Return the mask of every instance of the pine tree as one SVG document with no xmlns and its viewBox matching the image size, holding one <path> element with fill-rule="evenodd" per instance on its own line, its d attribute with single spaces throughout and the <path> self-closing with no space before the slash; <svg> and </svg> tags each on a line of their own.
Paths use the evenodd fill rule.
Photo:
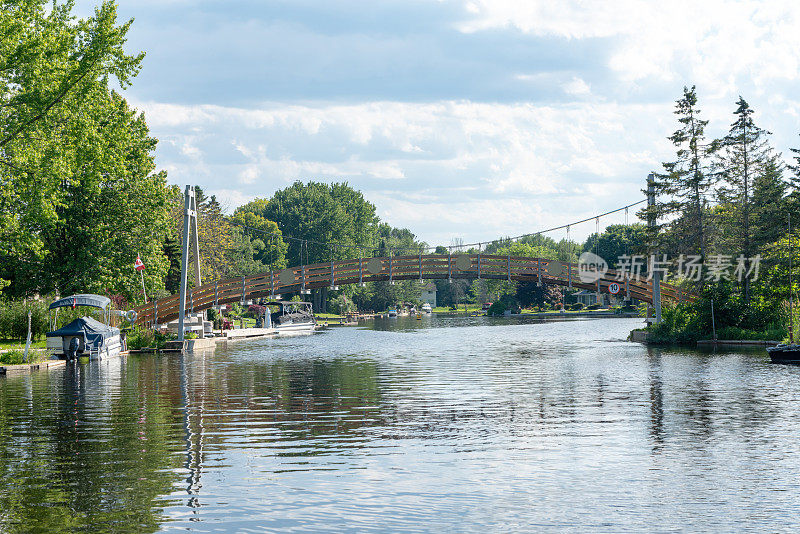
<svg viewBox="0 0 800 534">
<path fill-rule="evenodd" d="M 715 149 L 715 143 L 705 143 L 705 131 L 708 121 L 700 119 L 695 86 L 690 89 L 684 86 L 683 96 L 676 102 L 675 112 L 681 127 L 668 138 L 677 149 L 675 161 L 661 163 L 665 172 L 656 174 L 655 184 L 656 204 L 643 210 L 638 214 L 642 218 L 654 217 L 659 224 L 649 230 L 649 240 L 651 244 L 667 244 L 673 253 L 698 254 L 703 258 L 707 251 L 707 197 L 714 174 L 711 170 L 710 157 Z"/>
<path fill-rule="evenodd" d="M 788 207 L 788 201 L 786 197 L 788 186 L 783 174 L 784 165 L 777 153 L 767 160 L 762 173 L 758 173 L 753 180 L 752 207 L 752 245 L 754 250 L 761 251 L 768 245 L 776 242 L 784 235 L 786 226 L 786 215 Z"/>
<path fill-rule="evenodd" d="M 790 151 L 796 156 L 793 156 L 794 164 L 788 166 L 792 173 L 789 177 L 789 197 L 787 200 L 787 209 L 790 209 L 795 212 L 800 210 L 800 149 L 796 148 L 791 148 Z"/>
<path fill-rule="evenodd" d="M 753 189 L 755 180 L 760 177 L 759 182 L 769 183 L 775 179 L 764 176 L 770 173 L 774 174 L 777 170 L 774 163 L 776 158 L 767 140 L 768 132 L 755 125 L 752 116 L 754 111 L 740 95 L 734 114 L 736 118 L 726 136 L 719 141 L 720 148 L 717 164 L 722 174 L 725 185 L 717 191 L 722 216 L 720 222 L 721 244 L 731 252 L 751 258 L 756 250 L 754 237 L 753 218 L 754 214 Z M 743 286 L 745 302 L 749 302 L 749 280 L 745 278 Z"/>
</svg>

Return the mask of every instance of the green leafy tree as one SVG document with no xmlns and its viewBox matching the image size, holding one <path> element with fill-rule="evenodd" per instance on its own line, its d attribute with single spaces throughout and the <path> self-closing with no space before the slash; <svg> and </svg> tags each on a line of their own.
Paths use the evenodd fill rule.
<svg viewBox="0 0 800 534">
<path fill-rule="evenodd" d="M 276 223 L 263 217 L 258 211 L 263 212 L 264 200 L 257 200 L 247 205 L 250 209 L 237 209 L 231 219 L 231 223 L 239 228 L 240 236 L 238 245 L 241 249 L 252 248 L 252 260 L 261 266 L 262 270 L 282 269 L 287 266 L 286 257 L 288 246 L 284 241 L 281 231 Z"/>
<path fill-rule="evenodd" d="M 287 188 L 277 191 L 270 200 L 259 199 L 238 208 L 233 217 L 246 218 L 248 212 L 268 221 L 274 221 L 288 242 L 286 260 L 288 265 L 307 264 L 352 257 L 360 252 L 365 253 L 373 247 L 378 220 L 374 205 L 365 200 L 362 194 L 344 183 L 327 184 L 316 182 L 303 183 L 298 181 Z"/>
<path fill-rule="evenodd" d="M 627 225 L 619 224 L 617 225 L 609 225 L 598 237 L 596 233 L 589 236 L 583 246 L 583 251 L 594 252 L 604 259 L 612 269 L 617 267 L 621 257 L 625 255 L 639 255 L 647 253 L 647 230 L 645 224 L 635 224 Z"/>
<path fill-rule="evenodd" d="M 18 295 L 56 291 L 65 294 L 82 291 L 123 294 L 130 300 L 141 299 L 140 279 L 132 264 L 138 253 L 147 265 L 145 278 L 151 289 L 162 286 L 168 263 L 162 252 L 162 240 L 167 231 L 170 190 L 167 185 L 165 173 L 156 173 L 153 156 L 156 140 L 150 137 L 143 115 L 131 109 L 120 95 L 99 86 L 93 96 L 77 110 L 60 110 L 69 127 L 61 131 L 59 150 L 63 161 L 58 170 L 60 179 L 53 198 L 54 216 L 40 219 L 36 234 L 41 247 L 38 253 L 30 256 L 18 255 L 7 265 L 11 268 L 12 294 Z M 46 177 L 36 181 L 47 182 Z"/>
<path fill-rule="evenodd" d="M 58 224 L 65 193 L 72 187 L 78 173 L 91 171 L 76 168 L 76 157 L 88 156 L 103 142 L 91 133 L 108 132 L 105 120 L 119 119 L 121 102 L 109 96 L 106 82 L 113 76 L 124 89 L 139 70 L 144 54 L 128 55 L 123 49 L 130 22 L 117 26 L 115 3 L 110 1 L 102 3 L 88 19 L 77 20 L 71 15 L 73 2 L 53 3 L 43 0 L 22 0 L 0 2 L 0 254 L 5 258 L 26 258 L 32 260 L 26 273 L 18 264 L 16 281 L 26 274 L 33 274 L 48 254 L 43 230 Z M 89 134 L 85 146 L 77 143 L 77 135 Z M 32 284 L 17 290 L 14 283 L 11 292 L 29 291 Z"/>
<path fill-rule="evenodd" d="M 37 0 L 3 3 L 0 15 L 0 246 L 3 256 L 0 276 L 11 281 L 5 292 L 15 296 L 35 293 L 87 291 L 124 294 L 131 299 L 141 293 L 139 278 L 131 266 L 138 252 L 147 265 L 147 284 L 159 288 L 167 267 L 160 247 L 167 221 L 168 190 L 164 173 L 155 173 L 152 155 L 156 141 L 150 137 L 143 115 L 131 110 L 122 96 L 108 88 L 112 76 L 124 89 L 139 69 L 143 54 L 127 55 L 124 46 L 130 22 L 117 25 L 115 3 L 103 2 L 90 18 L 78 20 L 71 15 L 72 2 L 51 4 Z"/>
</svg>

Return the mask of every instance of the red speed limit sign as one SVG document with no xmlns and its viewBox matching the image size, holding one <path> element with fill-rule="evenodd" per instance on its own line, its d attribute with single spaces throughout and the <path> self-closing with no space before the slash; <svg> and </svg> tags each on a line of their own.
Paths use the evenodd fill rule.
<svg viewBox="0 0 800 534">
<path fill-rule="evenodd" d="M 616 295 L 620 290 L 620 285 L 617 283 L 613 283 L 609 284 L 608 289 L 610 293 Z"/>
</svg>

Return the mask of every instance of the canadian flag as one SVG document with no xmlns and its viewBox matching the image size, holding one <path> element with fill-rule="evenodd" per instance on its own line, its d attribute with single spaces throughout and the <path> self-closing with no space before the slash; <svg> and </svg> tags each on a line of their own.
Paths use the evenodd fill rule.
<svg viewBox="0 0 800 534">
<path fill-rule="evenodd" d="M 139 255 L 137 253 L 137 257 L 134 263 L 134 266 L 137 271 L 141 271 L 145 269 L 145 266 Z"/>
</svg>

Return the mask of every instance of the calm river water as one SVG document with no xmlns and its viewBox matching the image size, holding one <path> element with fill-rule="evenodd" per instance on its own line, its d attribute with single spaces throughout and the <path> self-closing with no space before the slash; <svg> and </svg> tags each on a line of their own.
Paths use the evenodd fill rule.
<svg viewBox="0 0 800 534">
<path fill-rule="evenodd" d="M 0 379 L 0 531 L 131 531 L 184 530 L 204 532 L 285 531 L 379 531 L 422 532 L 477 531 L 726 531 L 737 530 L 798 531 L 800 518 L 800 368 L 770 365 L 764 351 L 715 353 L 649 348 L 623 340 L 642 320 L 610 319 L 544 323 L 504 320 L 427 318 L 422 321 L 403 318 L 379 321 L 364 328 L 335 328 L 313 336 L 237 342 L 207 354 L 131 357 Z"/>
</svg>

